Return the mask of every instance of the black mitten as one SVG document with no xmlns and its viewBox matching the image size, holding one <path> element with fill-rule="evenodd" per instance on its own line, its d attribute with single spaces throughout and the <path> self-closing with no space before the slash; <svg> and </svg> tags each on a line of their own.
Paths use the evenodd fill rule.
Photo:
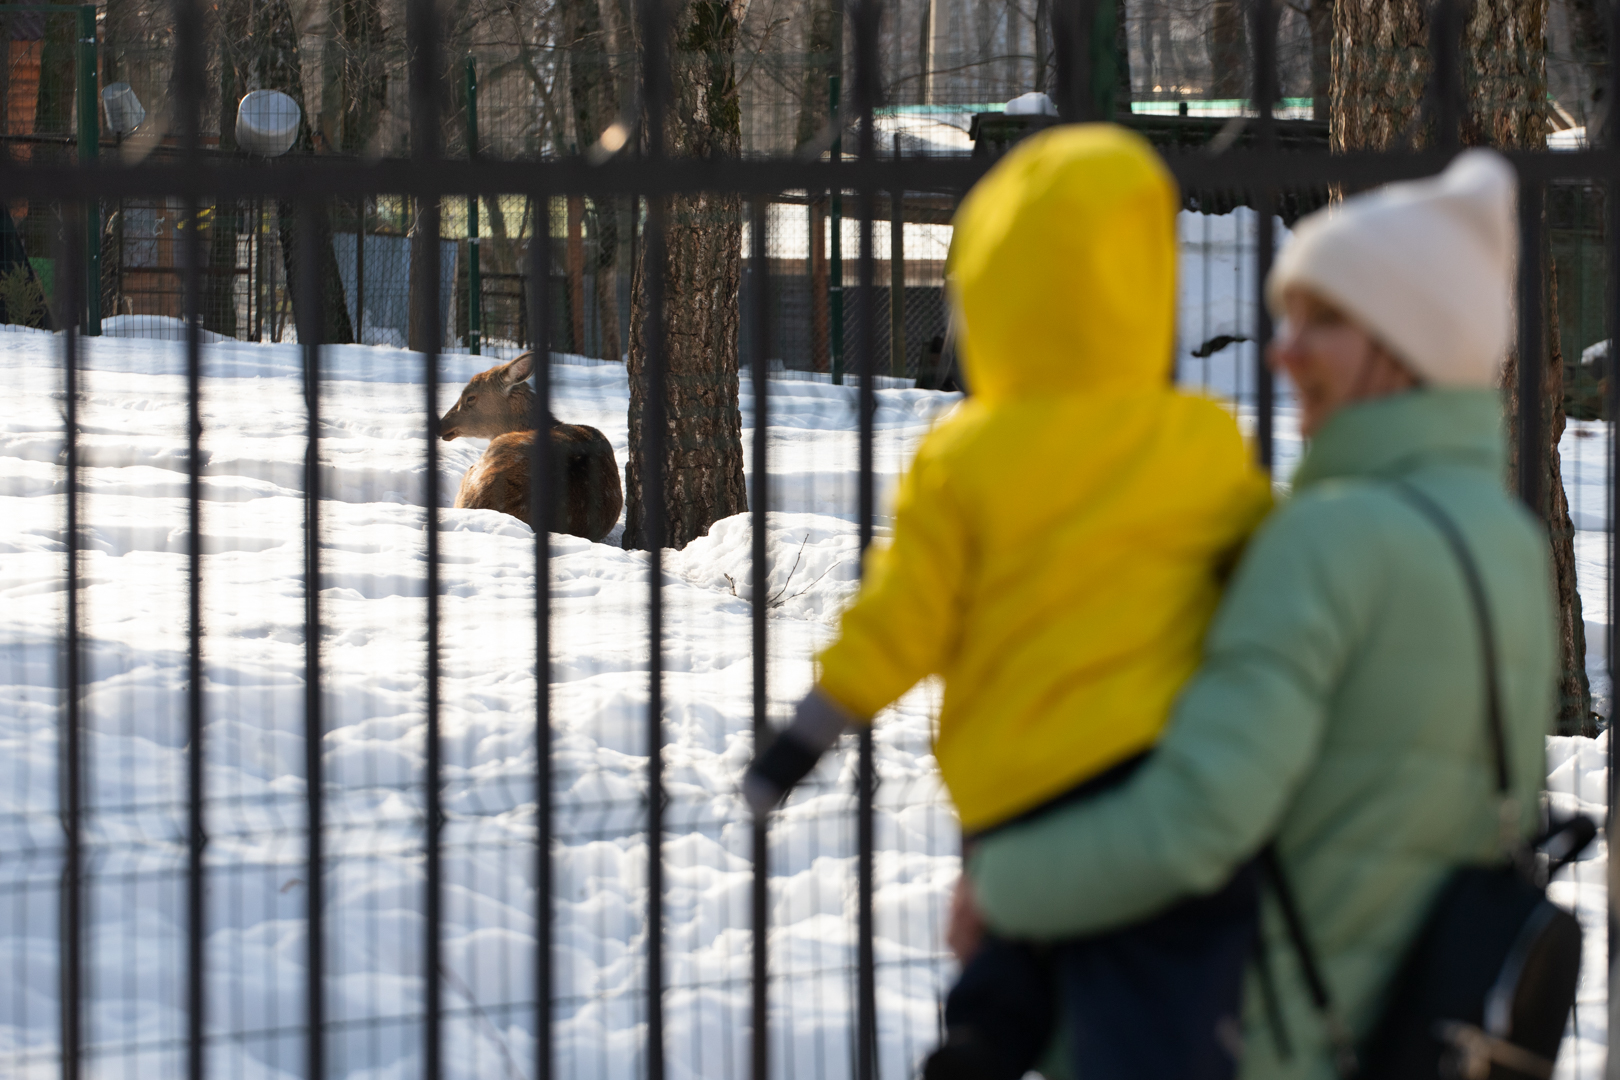
<svg viewBox="0 0 1620 1080">
<path fill-rule="evenodd" d="M 816 766 L 823 750 L 807 745 L 795 736 L 792 727 L 780 732 L 763 753 L 759 754 L 751 764 L 743 780 L 743 793 L 755 813 L 763 813 L 773 808 Z"/>
<path fill-rule="evenodd" d="M 744 796 L 755 813 L 763 813 L 773 808 L 814 768 L 821 756 L 836 740 L 851 717 L 846 711 L 817 689 L 813 689 L 798 705 L 793 722 L 762 751 L 756 754 L 743 779 L 742 788 Z"/>
</svg>

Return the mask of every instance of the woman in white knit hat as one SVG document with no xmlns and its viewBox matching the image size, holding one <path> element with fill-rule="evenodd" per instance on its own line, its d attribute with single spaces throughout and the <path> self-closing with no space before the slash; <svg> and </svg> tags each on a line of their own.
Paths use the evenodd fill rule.
<svg viewBox="0 0 1620 1080">
<path fill-rule="evenodd" d="M 1493 861 L 1499 844 L 1479 636 L 1459 565 L 1436 526 L 1410 499 L 1414 489 L 1456 523 L 1478 563 L 1495 623 L 1509 774 L 1531 829 L 1555 700 L 1554 606 L 1544 531 L 1505 490 L 1505 440 L 1497 380 L 1509 340 L 1516 245 L 1514 174 L 1499 155 L 1472 150 L 1436 178 L 1383 188 L 1302 221 L 1267 282 L 1269 304 L 1282 319 L 1270 361 L 1294 380 L 1310 445 L 1287 502 L 1256 532 L 1207 637 L 1203 666 L 1184 689 L 1166 733 L 1142 769 L 1112 792 L 984 839 L 968 866 L 979 916 L 1004 936 L 1062 940 L 1138 922 L 1180 899 L 1216 888 L 1273 837 L 1331 989 L 1355 1038 L 1368 1037 L 1391 979 L 1442 881 L 1458 866 Z M 1328 1035 L 1310 1005 L 1294 952 L 1269 916 L 1266 946 L 1290 1053 L 1267 1024 L 1259 994 L 1248 995 L 1242 1076 L 1333 1077 Z M 1069 1038 L 1086 1029 L 1070 1003 Z"/>
<path fill-rule="evenodd" d="M 1515 182 L 1510 166 L 1495 153 L 1479 151 L 1467 153 L 1438 179 L 1390 186 L 1305 219 L 1281 254 L 1267 283 L 1268 307 L 1285 318 L 1271 359 L 1294 379 L 1301 403 L 1304 434 L 1309 438 L 1333 411 L 1347 402 L 1381 396 L 1416 386 L 1494 388 L 1512 328 L 1512 275 L 1516 257 Z"/>
</svg>

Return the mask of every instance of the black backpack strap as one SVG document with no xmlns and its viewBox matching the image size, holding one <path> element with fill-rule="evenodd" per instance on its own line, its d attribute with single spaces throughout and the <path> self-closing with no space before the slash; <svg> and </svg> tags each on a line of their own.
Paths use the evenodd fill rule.
<svg viewBox="0 0 1620 1080">
<path fill-rule="evenodd" d="M 1392 485 L 1398 494 L 1432 523 L 1450 547 L 1462 573 L 1471 602 L 1479 632 L 1485 681 L 1486 705 L 1489 744 L 1494 760 L 1497 790 L 1505 798 L 1509 797 L 1511 788 L 1506 749 L 1505 727 L 1502 714 L 1495 628 L 1479 568 L 1459 528 L 1432 498 L 1405 480 L 1396 480 Z M 1515 830 L 1515 848 L 1519 844 Z"/>
<path fill-rule="evenodd" d="M 1278 997 L 1276 982 L 1264 933 L 1257 933 L 1254 938 L 1253 949 L 1253 963 L 1268 1026 L 1272 1034 L 1274 1047 L 1280 1061 L 1292 1060 L 1293 1049 Z"/>
<path fill-rule="evenodd" d="M 1284 922 L 1287 933 L 1297 955 L 1312 1003 L 1322 1018 L 1334 1056 L 1335 1071 L 1342 1078 L 1354 1077 L 1360 1068 L 1350 1031 L 1338 1013 L 1323 975 L 1317 955 L 1308 938 L 1297 901 L 1279 860 L 1274 844 L 1269 844 L 1258 854 L 1261 868 L 1269 882 Z M 1287 1038 L 1278 1028 L 1273 1034 L 1281 1040 Z M 1273 1017 L 1274 1024 L 1281 1018 Z"/>
<path fill-rule="evenodd" d="M 1518 811 L 1511 794 L 1501 702 L 1495 629 L 1478 565 L 1457 525 L 1433 499 L 1405 480 L 1394 480 L 1391 485 L 1399 496 L 1434 525 L 1449 547 L 1462 574 L 1479 631 L 1485 684 L 1488 743 L 1493 760 L 1496 786 L 1501 803 L 1501 825 L 1504 850 L 1517 855 L 1524 850 L 1518 831 Z M 1359 1067 L 1352 1039 L 1333 1002 L 1316 953 L 1309 940 L 1299 907 L 1273 844 L 1268 844 L 1260 854 L 1261 866 L 1270 883 L 1291 942 L 1297 954 L 1313 1005 L 1322 1017 L 1334 1052 L 1335 1069 L 1340 1077 L 1355 1077 Z"/>
</svg>

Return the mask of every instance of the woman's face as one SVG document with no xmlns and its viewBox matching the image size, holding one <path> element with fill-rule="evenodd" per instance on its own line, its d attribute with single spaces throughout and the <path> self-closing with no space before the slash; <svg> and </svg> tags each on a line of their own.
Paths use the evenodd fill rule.
<svg viewBox="0 0 1620 1080">
<path fill-rule="evenodd" d="M 1409 371 L 1341 311 L 1304 289 L 1292 288 L 1284 293 L 1285 318 L 1268 351 L 1268 361 L 1273 370 L 1285 372 L 1295 385 L 1302 412 L 1301 426 L 1304 437 L 1313 437 L 1330 415 L 1345 405 L 1410 389 L 1418 384 Z"/>
</svg>

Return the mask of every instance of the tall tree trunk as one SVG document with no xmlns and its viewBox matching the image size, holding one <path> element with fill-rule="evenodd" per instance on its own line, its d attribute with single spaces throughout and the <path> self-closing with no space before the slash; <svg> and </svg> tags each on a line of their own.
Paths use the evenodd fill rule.
<svg viewBox="0 0 1620 1080">
<path fill-rule="evenodd" d="M 1049 83 L 1049 71 L 1051 56 L 1051 23 L 1050 0 L 1036 0 L 1036 12 L 1034 20 L 1035 40 L 1035 57 L 1036 61 L 1034 90 L 1046 93 Z M 928 20 L 925 16 L 924 25 L 926 35 Z"/>
<path fill-rule="evenodd" d="M 794 149 L 803 149 L 821 138 L 824 150 L 830 143 L 828 125 L 838 122 L 830 113 L 830 78 L 841 74 L 843 33 L 841 0 L 811 0 L 805 15 L 804 36 L 805 63 Z M 810 267 L 808 272 L 811 370 L 829 371 L 830 343 L 830 281 L 825 233 L 830 204 L 825 199 L 811 198 L 809 218 Z M 923 35 L 924 65 L 932 64 L 932 17 L 935 5 L 929 0 L 925 14 Z M 931 85 L 932 73 L 925 73 L 925 88 Z"/>
<path fill-rule="evenodd" d="M 615 35 L 608 27 L 598 0 L 560 0 L 557 7 L 568 52 L 570 109 L 577 148 L 583 152 L 596 145 L 606 128 L 617 118 L 620 93 L 609 53 L 615 48 Z M 619 200 L 612 197 L 594 197 L 591 202 L 590 224 L 596 247 L 595 271 L 597 316 L 600 324 L 603 357 L 617 361 L 623 354 L 619 335 L 617 297 Z"/>
<path fill-rule="evenodd" d="M 655 538 L 647 536 L 642 478 L 649 467 L 664 468 L 665 545 L 677 548 L 706 533 L 712 522 L 748 509 L 743 470 L 738 385 L 738 345 L 741 221 L 741 201 L 734 194 L 673 197 L 668 201 L 663 326 L 667 362 L 665 460 L 655 464 L 645 460 L 643 445 L 646 345 L 643 339 L 644 289 L 635 287 L 631 325 L 628 490 L 628 509 L 624 543 L 627 548 L 649 548 Z M 672 154 L 699 157 L 740 153 L 740 102 L 733 63 L 741 11 L 725 0 L 688 0 L 676 23 L 674 70 L 676 99 L 669 111 L 665 140 Z M 644 245 L 635 266 L 638 287 L 646 272 Z"/>
<path fill-rule="evenodd" d="M 297 104 L 304 119 L 293 148 L 294 153 L 310 153 L 313 149 L 309 116 L 305 100 L 297 29 L 287 0 L 257 0 L 250 6 L 248 44 L 240 51 L 245 60 L 240 67 L 251 74 L 239 84 L 244 89 L 256 82 L 257 88 L 278 90 L 292 98 Z M 323 341 L 333 344 L 349 344 L 355 340 L 332 240 L 329 218 L 323 206 L 315 218 L 316 261 L 323 314 Z M 302 272 L 297 250 L 297 210 L 289 200 L 278 203 L 278 236 L 282 250 L 285 279 L 296 303 L 300 292 L 297 284 Z"/>
<path fill-rule="evenodd" d="M 77 7 L 63 4 L 43 17 L 43 38 L 32 134 L 50 136 L 74 135 L 75 131 L 76 47 Z M 20 228 L 27 249 L 37 255 L 50 253 L 54 241 L 52 235 L 60 219 L 60 209 L 45 200 L 34 199 L 27 202 L 27 215 Z M 31 146 L 23 159 L 42 164 L 62 163 L 70 158 L 66 147 L 46 143 Z"/>
<path fill-rule="evenodd" d="M 585 257 L 583 232 L 584 210 L 584 197 L 577 195 L 566 196 L 566 269 L 567 273 L 571 351 L 580 354 L 586 353 L 585 284 Z"/>
<path fill-rule="evenodd" d="M 0 135 L 20 134 L 12 130 L 11 115 L 11 75 L 13 60 L 15 35 L 19 29 L 16 15 L 0 14 L 0 51 L 0 95 Z M 13 144 L 7 139 L 0 143 L 0 166 L 9 165 L 13 160 Z"/>
<path fill-rule="evenodd" d="M 1127 9 L 1126 0 L 1113 0 L 1113 56 L 1115 81 L 1113 100 L 1107 103 L 1107 108 L 1101 117 L 1106 120 L 1112 120 L 1116 114 L 1129 115 L 1133 91 L 1129 55 Z"/>
<path fill-rule="evenodd" d="M 1335 2 L 1331 132 L 1334 149 L 1388 149 L 1428 145 L 1434 136 L 1419 112 L 1431 63 L 1427 48 L 1429 6 L 1422 0 L 1339 0 Z M 1468 14 L 1462 44 L 1467 100 L 1462 132 L 1464 144 L 1516 149 L 1543 148 L 1546 134 L 1545 0 L 1479 0 Z M 1537 509 L 1549 529 L 1559 602 L 1561 659 L 1559 729 L 1564 734 L 1595 734 L 1585 667 L 1585 637 L 1580 598 L 1576 589 L 1573 530 L 1562 482 L 1558 443 L 1564 429 L 1563 376 L 1554 283 L 1549 275 L 1542 300 L 1547 332 L 1541 349 L 1545 373 L 1541 403 L 1545 430 L 1543 500 Z M 1503 376 L 1510 416 L 1518 416 L 1517 356 L 1511 354 Z M 1550 249 L 1543 248 L 1544 265 L 1551 267 Z"/>
<path fill-rule="evenodd" d="M 794 148 L 802 147 L 814 141 L 835 118 L 830 116 L 830 77 L 841 74 L 843 46 L 842 3 L 838 0 L 811 0 L 805 16 L 804 38 L 805 66 Z"/>
<path fill-rule="evenodd" d="M 1329 120 L 1331 115 L 1332 57 L 1334 0 L 1310 0 L 1307 18 L 1311 46 L 1310 69 L 1313 119 L 1320 121 Z"/>
<path fill-rule="evenodd" d="M 1597 735 L 1596 719 L 1590 708 L 1590 690 L 1584 664 L 1586 646 L 1583 615 L 1577 585 L 1573 546 L 1574 530 L 1562 481 L 1559 444 L 1566 426 L 1563 379 L 1564 369 L 1557 317 L 1557 278 L 1549 252 L 1544 251 L 1544 263 L 1550 270 L 1543 286 L 1544 363 L 1540 406 L 1543 429 L 1548 435 L 1541 476 L 1542 499 L 1541 514 L 1548 525 L 1552 546 L 1555 580 L 1559 600 L 1561 653 L 1559 734 Z M 1510 415 L 1520 415 L 1517 353 L 1510 356 L 1503 376 Z M 1517 454 L 1510 458 L 1510 485 L 1518 487 Z"/>
<path fill-rule="evenodd" d="M 429 282 L 425 275 L 425 249 L 427 244 L 437 242 L 439 237 L 430 236 L 423 230 L 424 206 L 423 200 L 412 197 L 407 200 L 410 227 L 407 234 L 409 238 L 409 256 L 407 290 L 409 305 L 407 317 L 407 346 L 411 351 L 424 352 L 438 348 L 442 342 L 432 341 L 429 336 L 426 316 L 430 305 L 438 302 L 440 290 L 437 283 Z"/>
<path fill-rule="evenodd" d="M 601 351 L 603 358 L 618 361 L 624 357 L 619 322 L 618 285 L 618 248 L 619 224 L 618 199 L 607 196 L 592 198 L 590 219 L 597 244 L 597 253 L 595 273 L 597 311 L 601 334 Z"/>
<path fill-rule="evenodd" d="M 104 15 L 100 29 L 99 62 L 100 69 L 98 85 L 105 86 L 125 80 L 122 59 L 122 50 L 127 34 L 125 25 L 127 4 L 125 0 L 104 0 Z"/>
<path fill-rule="evenodd" d="M 830 269 L 828 257 L 828 203 L 824 200 L 814 200 L 809 206 L 809 252 L 810 268 L 808 279 L 810 292 L 809 309 L 810 330 L 809 341 L 811 369 L 818 372 L 829 371 L 830 341 L 830 304 L 829 297 Z"/>
<path fill-rule="evenodd" d="M 1210 7 L 1209 56 L 1212 75 L 1208 96 L 1215 99 L 1236 99 L 1249 97 L 1248 63 L 1244 22 L 1244 8 L 1240 0 L 1214 0 Z"/>
<path fill-rule="evenodd" d="M 1608 3 L 1597 0 L 1569 0 L 1568 8 L 1574 59 L 1585 67 L 1591 86 L 1589 99 L 1581 104 L 1580 117 L 1585 126 L 1588 139 L 1595 143 L 1601 141 L 1608 105 L 1607 99 Z"/>
<path fill-rule="evenodd" d="M 206 275 L 202 284 L 202 319 L 204 328 L 227 337 L 237 337 L 235 301 L 235 268 L 238 233 L 236 204 L 225 201 L 216 201 L 211 221 Z M 220 151 L 229 153 L 237 150 L 234 136 L 236 106 L 240 96 L 241 57 L 237 49 L 249 24 L 249 0 L 224 0 L 219 4 L 216 30 L 220 40 L 219 113 Z"/>
<path fill-rule="evenodd" d="M 334 0 L 333 17 L 338 62 L 335 66 L 338 86 L 336 103 L 322 106 L 336 116 L 328 130 L 328 139 L 344 154 L 360 154 L 369 147 L 377 132 L 377 121 L 386 101 L 387 78 L 383 53 L 385 34 L 379 0 Z"/>
</svg>

